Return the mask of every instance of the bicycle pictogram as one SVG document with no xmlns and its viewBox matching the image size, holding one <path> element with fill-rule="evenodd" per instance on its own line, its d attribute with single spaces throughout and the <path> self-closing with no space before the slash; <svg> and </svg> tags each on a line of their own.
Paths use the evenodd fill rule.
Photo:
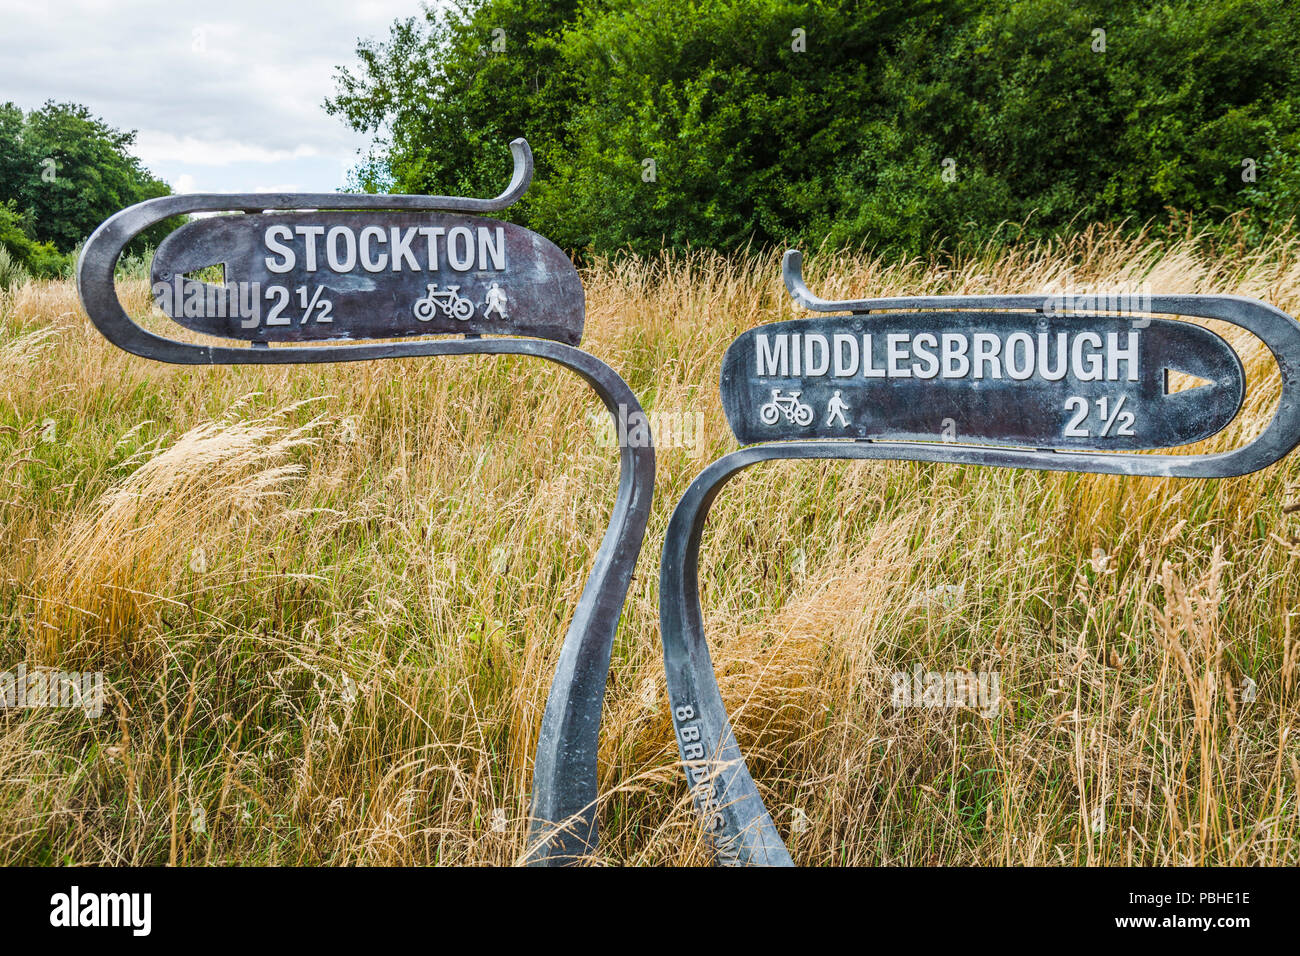
<svg viewBox="0 0 1300 956">
<path fill-rule="evenodd" d="M 774 425 L 783 413 L 787 420 L 801 426 L 806 426 L 812 423 L 814 416 L 814 410 L 810 405 L 799 401 L 800 391 L 793 391 L 783 395 L 781 389 L 772 389 L 772 399 L 760 407 L 760 419 L 764 425 Z"/>
<path fill-rule="evenodd" d="M 435 310 L 440 311 L 445 315 L 464 322 L 474 315 L 475 307 L 473 301 L 458 294 L 459 286 L 449 286 L 439 293 L 436 284 L 429 284 L 427 288 L 427 295 L 417 300 L 413 307 L 414 316 L 420 321 L 426 322 L 431 320 L 436 314 Z"/>
</svg>

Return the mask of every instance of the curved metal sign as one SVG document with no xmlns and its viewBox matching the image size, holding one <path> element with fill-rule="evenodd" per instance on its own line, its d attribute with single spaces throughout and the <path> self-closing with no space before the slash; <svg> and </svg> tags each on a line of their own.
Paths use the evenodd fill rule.
<svg viewBox="0 0 1300 956">
<path fill-rule="evenodd" d="M 174 231 L 160 244 L 152 264 L 153 295 L 160 308 L 179 324 L 202 333 L 257 342 L 390 338 L 438 333 L 524 335 L 578 345 L 583 329 L 584 295 L 579 277 L 568 257 L 550 241 L 520 226 L 489 219 L 452 214 L 390 211 L 348 212 L 320 211 L 222 216 L 195 220 Z M 186 278 L 188 273 L 220 264 L 225 280 L 219 284 Z"/>
<path fill-rule="evenodd" d="M 714 461 L 688 488 L 669 521 L 660 570 L 660 619 L 667 683 L 678 750 L 706 833 L 723 863 L 791 865 L 790 856 L 745 763 L 718 688 L 703 627 L 698 581 L 699 549 L 709 510 L 724 483 L 751 465 L 778 459 L 895 459 L 1099 473 L 1215 478 L 1246 474 L 1276 462 L 1300 443 L 1300 324 L 1271 305 L 1238 296 L 1155 296 L 1143 304 L 1144 313 L 1214 318 L 1248 330 L 1269 347 L 1283 383 L 1276 413 L 1263 432 L 1243 447 L 1210 454 L 1132 454 L 1133 449 L 1170 447 L 1210 437 L 1231 422 L 1241 406 L 1245 383 L 1240 361 L 1224 339 L 1200 326 L 1166 319 L 1057 314 L 1044 296 L 937 296 L 829 302 L 811 294 L 802 280 L 800 255 L 791 250 L 783 262 L 786 283 L 796 301 L 814 311 L 850 313 L 834 317 L 778 323 L 742 333 L 725 356 L 720 390 L 728 419 L 741 442 L 757 442 Z M 1191 388 L 1171 388 L 1174 373 L 1184 373 Z"/>
<path fill-rule="evenodd" d="M 194 194 L 160 197 L 128 208 L 107 219 L 88 239 L 78 265 L 78 290 L 91 322 L 116 346 L 143 357 L 183 364 L 273 364 L 335 362 L 436 355 L 513 354 L 545 358 L 577 372 L 593 388 L 613 417 L 644 414 L 633 391 L 607 364 L 575 347 L 583 328 L 584 293 L 568 257 L 546 239 L 521 227 L 474 215 L 502 210 L 524 195 L 534 164 L 526 141 L 513 140 L 514 174 L 506 191 L 492 199 L 434 196 L 327 194 Z M 647 524 L 654 483 L 654 449 L 648 441 L 620 443 L 620 482 L 610 523 L 565 637 L 544 712 L 535 756 L 528 861 L 541 864 L 570 862 L 597 847 L 597 762 L 600 720 L 613 640 Z M 154 300 L 172 320 L 193 331 L 242 342 L 237 345 L 191 343 L 159 336 L 132 322 L 117 295 L 113 271 L 125 247 L 138 233 L 174 215 L 215 212 L 235 213 L 188 222 L 161 242 L 152 266 Z M 219 265 L 222 274 L 187 275 Z"/>
<path fill-rule="evenodd" d="M 782 322 L 746 331 L 730 346 L 722 363 L 721 396 L 728 421 L 742 444 L 773 440 L 880 439 L 990 443 L 1039 447 L 1133 450 L 1187 445 L 1216 433 L 1235 417 L 1245 394 L 1244 369 L 1229 344 L 1207 328 L 1170 320 L 1059 316 L 1024 313 L 951 313 L 929 312 L 870 318 L 856 316 Z M 1170 390 L 1178 381 L 1176 372 L 1201 387 Z"/>
</svg>

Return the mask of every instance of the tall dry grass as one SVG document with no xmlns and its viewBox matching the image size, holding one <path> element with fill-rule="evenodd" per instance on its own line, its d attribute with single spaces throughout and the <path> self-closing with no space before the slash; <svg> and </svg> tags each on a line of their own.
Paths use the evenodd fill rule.
<svg viewBox="0 0 1300 956">
<path fill-rule="evenodd" d="M 55 709 L 0 712 L 0 860 L 11 863 L 512 863 L 522 854 L 531 753 L 556 654 L 613 503 L 617 452 L 596 440 L 597 401 L 574 376 L 526 358 L 450 358 L 293 369 L 169 367 L 132 358 L 103 341 L 83 316 L 71 283 L 29 282 L 0 296 L 0 664 L 105 670 L 110 702 L 101 718 Z M 809 864 L 1297 863 L 1297 649 L 1292 608 L 1300 594 L 1299 459 L 1255 475 L 1218 482 L 1043 474 L 912 463 L 775 462 L 736 479 L 713 508 L 701 566 L 706 622 L 723 691 L 744 749 L 797 861 Z M 670 509 L 703 464 L 734 447 L 716 401 L 723 348 L 746 327 L 797 315 L 780 283 L 776 255 L 687 255 L 588 268 L 588 349 L 618 368 L 652 411 L 704 416 L 698 446 L 661 448 L 654 515 L 618 639 L 602 725 L 602 863 L 703 862 L 668 723 L 657 628 L 657 558 Z M 1062 241 L 905 264 L 826 250 L 810 261 L 810 284 L 825 295 L 1037 291 L 1063 285 L 1247 294 L 1300 311 L 1300 237 L 1215 251 L 1195 237 L 1169 243 L 1098 227 Z M 928 671 L 997 671 L 1003 700 L 995 713 L 891 706 L 892 674 L 920 665 Z M 1276 380 L 1258 342 L 1234 333 L 1248 361 L 1250 402 L 1220 444 L 1256 434 L 1276 401 Z M 126 295 L 133 314 L 148 315 L 147 288 L 135 281 Z"/>
</svg>

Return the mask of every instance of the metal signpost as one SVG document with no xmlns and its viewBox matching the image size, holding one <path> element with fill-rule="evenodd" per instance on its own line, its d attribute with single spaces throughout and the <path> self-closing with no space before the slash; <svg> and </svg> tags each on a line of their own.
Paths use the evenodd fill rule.
<svg viewBox="0 0 1300 956">
<path fill-rule="evenodd" d="M 722 363 L 721 398 L 730 426 L 744 447 L 711 464 L 690 486 L 671 517 L 661 558 L 660 613 L 667 682 L 678 749 L 706 832 L 722 863 L 790 865 L 792 861 L 746 766 L 722 703 L 703 630 L 698 581 L 698 550 L 710 505 L 726 481 L 752 464 L 775 459 L 894 459 L 1131 475 L 1219 478 L 1249 473 L 1278 461 L 1300 442 L 1300 324 L 1271 305 L 1241 296 L 1158 295 L 1140 303 L 1141 315 L 1095 315 L 1087 307 L 1033 295 L 888 298 L 833 302 L 814 297 L 803 282 L 800 253 L 791 250 L 782 263 L 785 283 L 798 304 L 831 317 L 775 323 L 745 332 L 730 346 Z M 1235 418 L 1245 396 L 1245 374 L 1237 354 L 1223 338 L 1202 327 L 1152 314 L 1218 319 L 1253 332 L 1270 349 L 1280 371 L 1282 388 L 1277 410 L 1264 432 L 1244 447 L 1212 454 L 1133 454 L 1136 450 L 1170 448 L 1195 442 L 1219 432 Z M 1173 372 L 1190 376 L 1198 387 L 1171 390 Z"/>
<path fill-rule="evenodd" d="M 78 266 L 79 295 L 93 324 L 114 344 L 138 356 L 182 364 L 275 364 L 353 361 L 436 355 L 513 354 L 546 358 L 576 372 L 590 384 L 617 421 L 620 409 L 641 415 L 640 403 L 625 382 L 607 365 L 579 348 L 586 304 L 580 278 L 568 257 L 548 240 L 522 227 L 479 216 L 506 208 L 523 196 L 533 173 L 532 153 L 523 138 L 511 142 L 515 170 L 508 188 L 494 200 L 433 196 L 328 194 L 195 194 L 160 197 L 125 209 L 104 222 L 87 241 Z M 537 863 L 570 862 L 597 846 L 596 803 L 598 731 L 614 636 L 646 527 L 654 482 L 654 453 L 649 441 L 620 445 L 620 482 L 611 520 L 563 644 L 543 718 L 535 760 L 528 860 Z M 236 213 L 191 221 L 165 237 L 152 263 L 154 300 L 169 318 L 192 331 L 249 344 L 213 345 L 171 340 L 137 326 L 124 311 L 114 285 L 114 267 L 127 244 L 143 230 L 174 215 L 200 212 Z M 209 283 L 187 275 L 220 264 L 225 281 Z"/>
</svg>

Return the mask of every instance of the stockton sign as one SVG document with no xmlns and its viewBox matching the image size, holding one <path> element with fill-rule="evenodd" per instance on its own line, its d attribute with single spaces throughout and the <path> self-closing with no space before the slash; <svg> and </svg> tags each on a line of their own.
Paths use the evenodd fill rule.
<svg viewBox="0 0 1300 956">
<path fill-rule="evenodd" d="M 137 356 L 183 364 L 275 364 L 333 362 L 439 355 L 512 354 L 549 359 L 586 379 L 613 416 L 645 418 L 627 383 L 599 359 L 579 349 L 585 313 L 584 291 L 574 265 L 553 243 L 527 229 L 482 215 L 504 209 L 524 195 L 534 166 L 525 140 L 511 142 L 515 172 L 505 192 L 490 200 L 455 197 L 327 194 L 203 194 L 160 197 L 125 209 L 104 222 L 87 241 L 78 265 L 78 288 L 89 318 L 110 341 Z M 595 848 L 598 731 L 613 639 L 648 519 L 654 480 L 654 452 L 647 433 L 645 441 L 620 444 L 620 483 L 611 521 L 566 635 L 545 709 L 535 758 L 528 857 L 534 863 L 569 862 Z M 132 322 L 117 296 L 113 269 L 130 240 L 154 224 L 185 213 L 224 213 L 187 222 L 161 241 L 150 267 L 154 302 L 178 327 L 222 342 L 160 336 Z"/>
<path fill-rule="evenodd" d="M 195 331 L 257 343 L 422 336 L 435 333 L 528 335 L 577 345 L 582 334 L 584 294 L 576 272 L 565 254 L 545 238 L 513 224 L 460 215 L 393 211 L 355 213 L 281 213 L 212 217 L 191 222 L 173 232 L 160 244 L 151 267 L 155 302 L 172 320 Z M 225 280 L 218 284 L 185 277 L 188 273 L 220 263 Z"/>
<path fill-rule="evenodd" d="M 1114 474 L 1217 478 L 1246 474 L 1278 461 L 1300 443 L 1300 327 L 1290 316 L 1258 300 L 1232 296 L 1152 296 L 1140 303 L 1140 314 L 1101 315 L 1087 299 L 1063 310 L 1058 300 L 1028 295 L 889 298 L 831 302 L 814 296 L 803 282 L 800 253 L 789 251 L 782 265 L 786 284 L 796 303 L 814 312 L 838 314 L 772 324 L 742 333 L 724 355 L 719 391 L 727 420 L 743 447 L 708 466 L 680 499 L 668 524 L 660 571 L 660 619 L 671 714 L 681 760 L 705 831 L 723 863 L 787 865 L 792 861 L 748 770 L 723 705 L 704 634 L 698 584 L 699 549 L 709 509 L 725 482 L 750 466 L 774 459 L 895 459 Z M 1242 363 L 1228 341 L 1206 327 L 1166 316 L 1213 319 L 1250 331 L 1270 349 L 1283 385 L 1276 412 L 1264 431 L 1244 446 L 1215 453 L 1151 453 L 1193 444 L 1223 431 L 1242 407 L 1246 384 Z"/>
</svg>

